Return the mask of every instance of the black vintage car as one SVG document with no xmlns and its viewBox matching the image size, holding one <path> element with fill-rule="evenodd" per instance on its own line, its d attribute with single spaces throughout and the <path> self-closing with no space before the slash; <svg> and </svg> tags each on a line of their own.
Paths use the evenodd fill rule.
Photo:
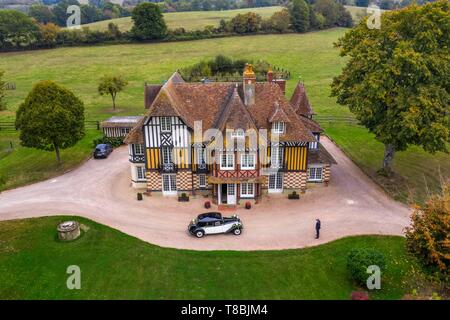
<svg viewBox="0 0 450 320">
<path fill-rule="evenodd" d="M 109 144 L 98 144 L 95 148 L 93 155 L 95 159 L 102 158 L 107 158 L 109 155 L 113 150 L 112 146 Z"/>
<path fill-rule="evenodd" d="M 193 235 L 200 238 L 207 234 L 233 233 L 235 235 L 239 235 L 242 233 L 243 225 L 241 221 L 237 215 L 233 215 L 232 217 L 222 217 L 221 213 L 215 212 L 210 212 L 206 213 L 200 214 L 197 218 L 192 220 L 188 227 L 188 231 Z"/>
</svg>

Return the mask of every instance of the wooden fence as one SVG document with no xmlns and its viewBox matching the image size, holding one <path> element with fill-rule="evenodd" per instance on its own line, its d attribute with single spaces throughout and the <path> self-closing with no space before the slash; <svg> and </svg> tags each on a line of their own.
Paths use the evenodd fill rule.
<svg viewBox="0 0 450 320">
<path fill-rule="evenodd" d="M 0 119 L 0 133 L 1 131 L 5 132 L 12 131 L 16 131 L 15 124 L 13 121 L 1 121 Z M 100 121 L 96 120 L 87 120 L 83 123 L 85 123 L 85 129 L 91 129 L 100 130 Z"/>
</svg>

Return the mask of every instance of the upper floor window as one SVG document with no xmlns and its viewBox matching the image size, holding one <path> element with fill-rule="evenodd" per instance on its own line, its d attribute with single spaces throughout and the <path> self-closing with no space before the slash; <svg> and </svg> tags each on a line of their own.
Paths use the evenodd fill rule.
<svg viewBox="0 0 450 320">
<path fill-rule="evenodd" d="M 197 164 L 201 164 L 206 163 L 206 152 L 205 148 L 197 148 Z"/>
<path fill-rule="evenodd" d="M 137 155 L 144 155 L 144 145 L 142 144 L 133 144 L 134 148 L 134 154 Z"/>
<path fill-rule="evenodd" d="M 283 162 L 283 151 L 280 147 L 276 146 L 273 146 L 271 150 L 271 167 L 274 168 L 279 168 L 282 166 Z"/>
<path fill-rule="evenodd" d="M 172 151 L 170 147 L 161 147 L 162 155 L 163 164 L 169 164 L 173 163 L 172 158 Z"/>
<path fill-rule="evenodd" d="M 164 133 L 165 132 L 171 131 L 171 118 L 169 117 L 162 117 L 160 118 L 161 122 L 161 129 Z"/>
<path fill-rule="evenodd" d="M 315 138 L 316 138 L 317 142 L 316 141 L 314 142 L 310 142 L 309 145 L 309 149 L 318 149 L 318 143 L 320 142 L 318 142 L 320 139 L 320 134 L 314 134 Z"/>
<path fill-rule="evenodd" d="M 231 134 L 231 137 L 234 138 L 244 138 L 245 136 L 244 130 L 242 129 L 238 129 L 234 130 Z"/>
<path fill-rule="evenodd" d="M 272 125 L 272 132 L 274 133 L 281 134 L 285 132 L 285 123 L 283 122 L 274 122 Z"/>
<path fill-rule="evenodd" d="M 230 170 L 234 169 L 234 154 L 232 153 L 224 153 L 221 155 L 220 168 L 222 170 Z"/>
<path fill-rule="evenodd" d="M 241 169 L 247 170 L 254 169 L 255 169 L 255 154 L 241 154 Z"/>
</svg>

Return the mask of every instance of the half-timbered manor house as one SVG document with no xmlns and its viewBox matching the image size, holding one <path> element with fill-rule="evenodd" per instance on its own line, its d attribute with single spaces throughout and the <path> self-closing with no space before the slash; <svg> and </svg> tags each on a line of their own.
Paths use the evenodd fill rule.
<svg viewBox="0 0 450 320">
<path fill-rule="evenodd" d="M 145 85 L 145 96 L 146 116 L 142 118 L 124 140 L 129 146 L 129 158 L 131 165 L 131 179 L 133 187 L 145 190 L 151 194 L 156 193 L 171 195 L 183 192 L 193 194 L 208 193 L 217 204 L 238 204 L 241 199 L 258 199 L 264 194 L 296 191 L 304 193 L 309 183 L 328 183 L 330 179 L 330 167 L 335 161 L 320 143 L 321 128 L 312 118 L 313 112 L 302 83 L 298 83 L 290 100 L 285 97 L 285 80 L 275 78 L 269 69 L 266 82 L 258 82 L 250 64 L 244 70 L 242 82 L 220 82 L 188 83 L 176 72 L 162 85 Z M 249 143 L 248 132 L 260 132 L 266 129 L 267 135 L 257 134 L 257 145 Z M 216 129 L 223 134 L 223 144 L 218 146 L 219 140 L 208 134 L 209 129 Z M 196 134 L 196 125 L 201 121 L 201 134 Z M 272 139 L 276 135 L 276 143 Z"/>
</svg>

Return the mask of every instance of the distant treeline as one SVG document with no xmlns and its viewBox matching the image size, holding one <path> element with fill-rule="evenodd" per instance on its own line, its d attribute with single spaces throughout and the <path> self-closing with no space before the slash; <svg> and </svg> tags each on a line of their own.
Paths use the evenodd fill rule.
<svg viewBox="0 0 450 320">
<path fill-rule="evenodd" d="M 91 45 L 105 43 L 121 43 L 151 41 L 175 41 L 190 40 L 248 34 L 258 34 L 304 32 L 339 26 L 344 27 L 351 27 L 353 22 L 350 13 L 339 3 L 334 0 L 315 0 L 315 4 L 310 4 L 302 0 L 291 0 L 287 8 L 274 13 L 270 18 L 264 19 L 258 14 L 251 12 L 237 15 L 229 21 L 221 20 L 218 27 L 208 26 L 201 30 L 187 31 L 183 28 L 178 28 L 173 30 L 167 29 L 162 13 L 158 5 L 150 3 L 143 3 L 135 7 L 132 12 L 133 27 L 130 31 L 122 32 L 117 25 L 111 22 L 106 31 L 94 31 L 86 27 L 81 29 L 62 29 L 55 23 L 50 21 L 40 22 L 20 12 L 11 10 L 0 10 L 0 51 L 26 50 L 64 46 Z"/>
<path fill-rule="evenodd" d="M 52 6 L 48 6 L 40 4 L 34 4 L 30 6 L 28 13 L 29 16 L 33 18 L 38 22 L 43 24 L 52 23 L 58 26 L 65 27 L 68 16 L 67 12 L 67 8 L 72 5 L 77 5 L 80 7 L 81 19 L 81 24 L 85 24 L 105 20 L 123 17 L 131 15 L 131 11 L 116 4 L 109 2 L 99 2 L 95 4 L 86 4 L 88 5 L 81 4 L 76 0 L 63 0 Z"/>
</svg>

